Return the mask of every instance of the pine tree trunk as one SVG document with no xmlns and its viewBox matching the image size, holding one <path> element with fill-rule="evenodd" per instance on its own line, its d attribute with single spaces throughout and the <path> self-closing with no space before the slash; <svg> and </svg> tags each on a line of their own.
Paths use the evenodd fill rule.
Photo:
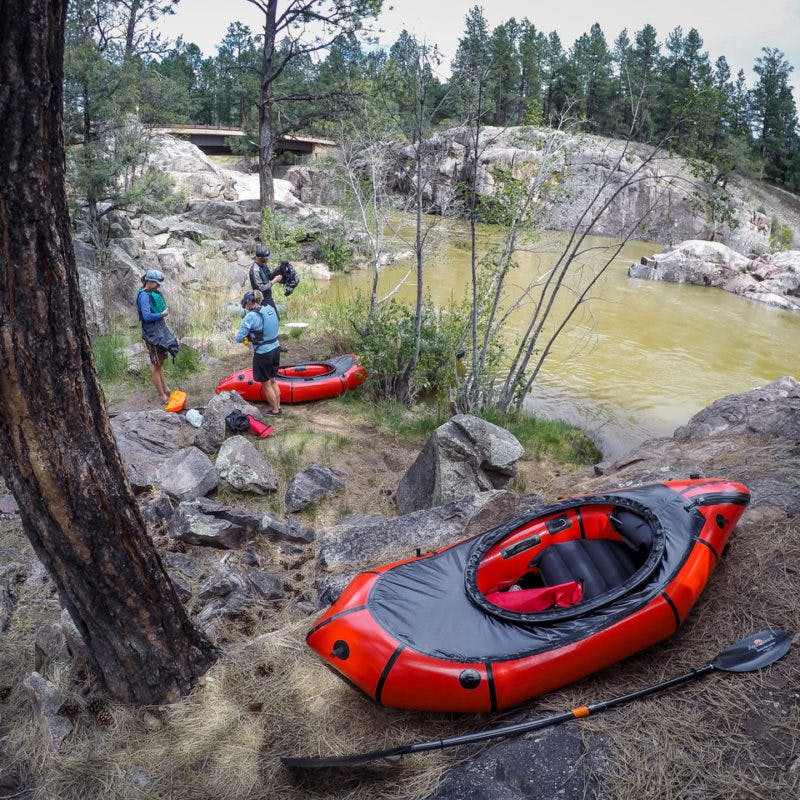
<svg viewBox="0 0 800 800">
<path fill-rule="evenodd" d="M 95 372 L 74 257 L 65 194 L 62 119 L 63 46 L 67 0 L 1 0 L 0 7 L 0 200 L 0 472 L 18 503 L 27 536 L 58 587 L 60 598 L 84 636 L 97 672 L 114 698 L 131 703 L 157 703 L 174 699 L 187 692 L 214 660 L 213 647 L 191 624 L 149 538 L 115 444 Z"/>
<path fill-rule="evenodd" d="M 268 0 L 258 5 L 265 11 L 264 33 L 259 106 L 259 181 L 261 210 L 272 210 L 274 206 L 273 166 L 275 158 L 274 146 L 275 142 L 273 119 L 273 99 L 274 63 L 276 44 L 277 0 Z"/>
</svg>

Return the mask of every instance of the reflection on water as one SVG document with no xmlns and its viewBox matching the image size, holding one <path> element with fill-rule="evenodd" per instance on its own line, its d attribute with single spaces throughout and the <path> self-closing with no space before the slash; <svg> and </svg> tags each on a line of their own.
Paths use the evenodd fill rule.
<svg viewBox="0 0 800 800">
<path fill-rule="evenodd" d="M 717 289 L 629 279 L 626 272 L 631 263 L 665 249 L 658 245 L 632 241 L 626 245 L 564 332 L 558 337 L 525 407 L 544 417 L 563 420 L 579 425 L 593 436 L 606 457 L 614 457 L 653 436 L 669 436 L 699 410 L 726 394 L 745 392 L 785 375 L 800 375 L 800 314 L 771 308 Z M 469 251 L 456 243 L 465 239 L 464 226 L 448 223 L 449 240 L 427 262 L 427 289 L 441 306 L 462 298 L 469 285 Z M 535 252 L 519 252 L 512 283 L 519 287 L 550 267 L 567 234 L 549 234 Z M 592 236 L 592 251 L 583 267 L 585 274 L 607 260 L 613 241 Z M 530 317 L 531 305 L 513 315 L 506 337 L 513 343 Z M 340 279 L 339 289 L 366 288 L 371 278 L 368 269 Z M 409 268 L 403 263 L 388 268 L 381 277 L 381 292 L 390 289 Z M 414 295 L 413 275 L 398 296 L 410 302 Z M 558 306 L 563 314 L 569 294 L 565 292 Z"/>
</svg>

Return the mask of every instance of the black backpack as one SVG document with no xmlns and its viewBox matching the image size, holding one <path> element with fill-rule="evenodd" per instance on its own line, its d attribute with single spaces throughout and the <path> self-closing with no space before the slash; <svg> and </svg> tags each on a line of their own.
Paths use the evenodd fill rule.
<svg viewBox="0 0 800 800">
<path fill-rule="evenodd" d="M 272 277 L 281 274 L 283 278 L 282 284 L 284 288 L 284 292 L 285 296 L 289 296 L 295 289 L 299 283 L 300 278 L 292 264 L 287 261 L 281 261 L 278 267 L 272 272 Z"/>
<path fill-rule="evenodd" d="M 235 409 L 225 417 L 226 426 L 232 433 L 243 433 L 249 431 L 249 421 L 247 416 L 242 411 Z"/>
</svg>

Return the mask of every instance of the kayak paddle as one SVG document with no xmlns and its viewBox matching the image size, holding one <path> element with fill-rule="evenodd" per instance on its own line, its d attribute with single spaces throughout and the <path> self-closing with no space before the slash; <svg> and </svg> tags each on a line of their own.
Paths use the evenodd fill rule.
<svg viewBox="0 0 800 800">
<path fill-rule="evenodd" d="M 549 727 L 574 719 L 581 719 L 605 710 L 695 679 L 715 671 L 740 673 L 754 671 L 770 665 L 785 655 L 791 647 L 789 635 L 783 630 L 763 630 L 737 642 L 719 654 L 707 665 L 637 691 L 585 706 L 579 707 L 536 720 L 532 720 L 474 733 L 425 742 L 402 745 L 391 748 L 346 756 L 280 758 L 285 767 L 296 769 L 315 769 L 357 766 L 372 761 L 440 749 L 520 734 Z"/>
</svg>

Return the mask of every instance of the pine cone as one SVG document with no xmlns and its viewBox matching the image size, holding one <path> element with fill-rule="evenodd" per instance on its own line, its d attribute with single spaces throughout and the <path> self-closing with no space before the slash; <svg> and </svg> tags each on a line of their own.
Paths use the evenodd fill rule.
<svg viewBox="0 0 800 800">
<path fill-rule="evenodd" d="M 111 727 L 114 723 L 114 717 L 112 711 L 107 702 L 100 698 L 93 698 L 88 704 L 88 710 L 95 718 L 98 725 L 102 727 Z"/>
</svg>

